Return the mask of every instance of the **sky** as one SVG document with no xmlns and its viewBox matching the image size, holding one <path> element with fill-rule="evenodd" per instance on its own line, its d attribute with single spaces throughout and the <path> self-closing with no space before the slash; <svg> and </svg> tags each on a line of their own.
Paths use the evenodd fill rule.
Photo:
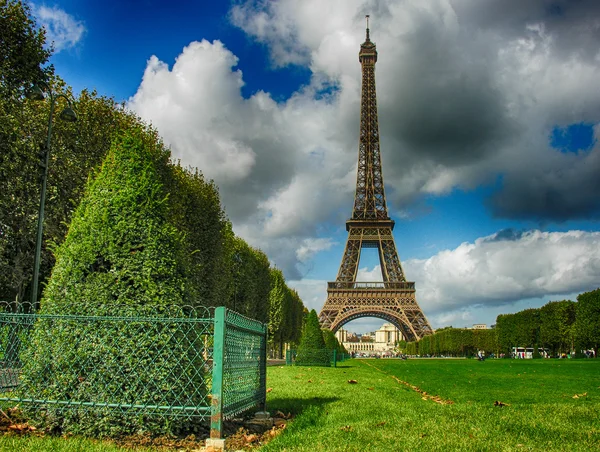
<svg viewBox="0 0 600 452">
<path fill-rule="evenodd" d="M 596 0 L 336 0 L 136 1 L 60 0 L 53 2 L 29 2 L 39 24 L 45 27 L 56 51 L 51 60 L 58 74 L 77 92 L 88 87 L 120 101 L 157 129 L 178 160 L 197 168 L 218 184 L 223 204 L 237 234 L 266 253 L 274 266 L 283 270 L 289 285 L 297 289 L 306 306 L 319 312 L 326 298 L 326 282 L 335 280 L 347 237 L 345 222 L 351 214 L 356 181 L 361 71 L 357 53 L 365 37 L 365 14 L 370 14 L 370 34 L 379 51 L 376 74 L 382 163 L 389 213 L 396 222 L 395 241 L 407 280 L 416 282 L 417 300 L 433 327 L 469 327 L 476 323 L 494 324 L 497 315 L 537 307 L 600 287 L 600 3 Z M 376 251 L 366 249 L 361 257 L 358 281 L 382 280 Z M 344 327 L 355 332 L 372 331 L 384 322 L 368 317 L 351 322 Z"/>
</svg>

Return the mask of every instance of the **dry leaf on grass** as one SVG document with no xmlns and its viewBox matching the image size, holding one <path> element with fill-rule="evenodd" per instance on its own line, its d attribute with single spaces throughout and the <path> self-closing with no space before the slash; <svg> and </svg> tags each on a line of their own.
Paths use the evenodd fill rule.
<svg viewBox="0 0 600 452">
<path fill-rule="evenodd" d="M 272 388 L 267 388 L 266 391 L 268 393 L 269 393 L 274 389 Z"/>
<path fill-rule="evenodd" d="M 251 443 L 255 442 L 259 439 L 258 435 L 254 434 L 248 434 L 250 435 L 245 435 L 244 438 L 247 443 Z"/>
<path fill-rule="evenodd" d="M 347 381 L 349 382 L 347 383 L 352 384 L 356 384 L 359 382 L 356 380 L 351 380 L 353 379 Z"/>
<path fill-rule="evenodd" d="M 348 432 L 352 430 L 352 429 L 353 428 L 349 425 L 347 425 L 339 429 L 346 432 Z"/>
<path fill-rule="evenodd" d="M 494 404 L 494 406 L 498 406 L 501 407 L 506 406 L 510 406 L 509 404 L 499 401 L 495 401 Z"/>
</svg>

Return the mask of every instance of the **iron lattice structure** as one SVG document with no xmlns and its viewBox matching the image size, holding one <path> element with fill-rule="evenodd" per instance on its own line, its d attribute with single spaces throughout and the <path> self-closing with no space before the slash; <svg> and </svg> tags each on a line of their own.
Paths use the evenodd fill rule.
<svg viewBox="0 0 600 452">
<path fill-rule="evenodd" d="M 414 282 L 406 281 L 392 233 L 395 223 L 388 215 L 384 187 L 380 148 L 375 79 L 375 64 L 377 60 L 376 45 L 370 39 L 367 21 L 366 40 L 361 46 L 359 58 L 362 68 L 362 89 L 358 163 L 356 191 L 352 216 L 345 224 L 349 234 L 336 281 L 328 283 L 328 297 L 320 313 L 321 326 L 336 331 L 345 323 L 360 317 L 378 317 L 394 324 L 403 334 L 407 340 L 417 340 L 433 331 L 416 300 Z M 378 283 L 361 283 L 356 280 L 362 248 L 378 248 L 383 281 Z"/>
</svg>

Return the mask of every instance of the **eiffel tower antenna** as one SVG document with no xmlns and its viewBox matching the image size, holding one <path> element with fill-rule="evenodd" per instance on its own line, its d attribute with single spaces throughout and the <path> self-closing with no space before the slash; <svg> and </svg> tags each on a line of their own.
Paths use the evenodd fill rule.
<svg viewBox="0 0 600 452">
<path fill-rule="evenodd" d="M 375 64 L 377 60 L 377 50 L 369 35 L 369 15 L 367 15 L 366 41 L 360 47 L 359 58 L 362 68 L 362 87 L 357 180 L 352 216 L 346 223 L 348 238 L 336 281 L 328 283 L 327 299 L 320 313 L 320 325 L 335 332 L 348 321 L 363 317 L 378 317 L 394 324 L 407 340 L 417 340 L 426 335 L 432 334 L 433 330 L 416 300 L 415 283 L 406 280 L 397 251 L 392 232 L 396 223 L 388 216 L 382 171 L 375 80 Z M 374 283 L 356 282 L 361 248 L 377 248 L 383 281 Z"/>
</svg>

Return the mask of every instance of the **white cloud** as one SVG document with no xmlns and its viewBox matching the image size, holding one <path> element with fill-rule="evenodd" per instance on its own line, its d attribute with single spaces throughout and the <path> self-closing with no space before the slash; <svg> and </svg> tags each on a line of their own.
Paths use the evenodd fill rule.
<svg viewBox="0 0 600 452">
<path fill-rule="evenodd" d="M 248 99 L 242 97 L 240 89 L 244 83 L 241 71 L 235 69 L 237 58 L 219 41 L 204 41 L 191 43 L 183 49 L 172 68 L 154 56 L 150 58 L 137 93 L 128 101 L 128 107 L 155 126 L 172 149 L 173 156 L 185 164 L 199 167 L 207 177 L 216 181 L 220 189 L 223 203 L 237 233 L 266 252 L 277 265 L 281 266 L 289 277 L 299 277 L 302 269 L 300 264 L 331 245 L 331 239 L 315 237 L 317 225 L 332 216 L 330 205 L 350 204 L 353 187 L 348 181 L 355 171 L 354 154 L 345 144 L 348 140 L 338 123 L 345 120 L 346 115 L 337 113 L 348 97 L 343 95 L 331 101 L 316 100 L 313 87 L 297 93 L 284 103 L 276 103 L 266 92 L 258 92 Z"/>
<path fill-rule="evenodd" d="M 577 294 L 598 288 L 600 283 L 600 232 L 590 232 L 576 231 L 547 233 L 534 230 L 519 234 L 504 231 L 485 237 L 478 238 L 472 243 L 464 243 L 454 249 L 442 251 L 428 259 L 405 261 L 404 267 L 407 280 L 415 281 L 417 301 L 434 328 L 445 326 L 466 327 L 478 322 L 494 323 L 498 314 L 518 311 L 530 307 L 537 307 L 552 300 L 575 299 Z M 326 299 L 327 282 L 318 280 L 291 281 L 309 308 L 320 311 Z M 376 265 L 372 269 L 360 268 L 357 281 L 381 281 L 380 265 Z M 377 321 L 371 319 L 365 322 L 367 330 L 377 325 Z"/>
<path fill-rule="evenodd" d="M 478 0 L 436 0 L 431 2 L 344 0 L 244 2 L 232 7 L 230 19 L 270 52 L 274 66 L 305 65 L 313 71 L 311 82 L 280 103 L 261 90 L 245 100 L 239 91 L 245 82 L 236 57 L 222 42 L 194 41 L 184 48 L 172 67 L 152 56 L 138 90 L 127 105 L 153 124 L 171 147 L 174 157 L 198 168 L 216 181 L 236 233 L 265 251 L 290 279 L 300 279 L 316 254 L 328 248 L 333 228 L 341 228 L 351 209 L 355 180 L 360 102 L 361 72 L 357 57 L 360 43 L 364 40 L 364 14 L 371 13 L 371 36 L 378 46 L 377 81 L 383 166 L 389 206 L 393 212 L 411 213 L 406 209 L 423 195 L 447 193 L 456 187 L 472 188 L 480 184 L 492 184 L 503 174 L 504 189 L 489 207 L 506 216 L 568 219 L 596 215 L 600 144 L 583 154 L 564 154 L 548 147 L 548 136 L 553 125 L 584 121 L 600 125 L 600 91 L 596 89 L 600 68 L 590 15 L 578 5 L 568 17 L 580 32 L 544 14 L 543 2 L 513 2 L 511 8 L 503 8 L 504 1 L 490 1 L 484 9 Z M 472 273 L 490 263 L 474 259 L 484 246 L 476 242 L 426 261 L 432 269 L 443 259 L 456 261 L 452 276 L 472 278 Z M 507 272 L 506 280 L 490 279 L 488 292 L 497 297 L 534 296 L 533 288 Z M 436 289 L 453 302 L 446 308 L 458 308 L 465 289 L 439 276 L 439 283 L 423 289 L 423 303 L 433 303 Z M 559 282 L 537 278 L 535 283 L 547 290 L 560 286 Z M 466 298 L 476 304 L 477 291 Z M 337 89 L 323 96 L 331 85 Z"/>
<path fill-rule="evenodd" d="M 359 45 L 364 38 L 364 14 L 371 14 L 371 35 L 378 47 L 377 79 L 384 172 L 392 203 L 405 205 L 425 194 L 444 194 L 457 187 L 470 189 L 481 183 L 494 183 L 498 174 L 505 174 L 505 189 L 489 205 L 501 216 L 559 219 L 597 215 L 600 204 L 593 193 L 598 186 L 595 175 L 600 168 L 600 146 L 578 156 L 562 154 L 550 148 L 548 137 L 552 126 L 577 122 L 600 123 L 600 92 L 595 88 L 600 72 L 597 47 L 598 29 L 596 20 L 598 7 L 591 2 L 566 3 L 561 6 L 564 14 L 551 15 L 543 1 L 520 2 L 488 1 L 484 9 L 479 0 L 433 0 L 426 2 L 397 1 L 281 0 L 267 2 L 249 0 L 232 8 L 232 21 L 257 41 L 265 44 L 276 66 L 300 64 L 309 66 L 314 74 L 339 82 L 342 96 L 357 92 L 360 74 L 357 56 Z M 593 189 L 572 197 L 572 186 L 581 183 Z M 348 132 L 354 135 L 357 122 L 344 123 Z M 358 112 L 358 102 L 347 106 Z"/>
<path fill-rule="evenodd" d="M 419 303 L 426 312 L 437 313 L 477 306 L 499 306 L 513 303 L 519 300 L 577 293 L 593 289 L 600 285 L 600 232 L 569 231 L 548 233 L 535 230 L 513 236 L 507 239 L 500 233 L 478 239 L 471 243 L 464 243 L 452 250 L 445 250 L 425 260 L 407 260 L 404 265 L 408 279 L 416 281 Z"/>
<path fill-rule="evenodd" d="M 32 5 L 32 10 L 37 19 L 38 23 L 46 29 L 46 39 L 48 43 L 52 43 L 56 52 L 71 48 L 77 45 L 81 40 L 85 34 L 86 30 L 84 23 L 75 19 L 74 17 L 58 7 L 49 7 L 41 5 L 40 6 Z"/>
</svg>

